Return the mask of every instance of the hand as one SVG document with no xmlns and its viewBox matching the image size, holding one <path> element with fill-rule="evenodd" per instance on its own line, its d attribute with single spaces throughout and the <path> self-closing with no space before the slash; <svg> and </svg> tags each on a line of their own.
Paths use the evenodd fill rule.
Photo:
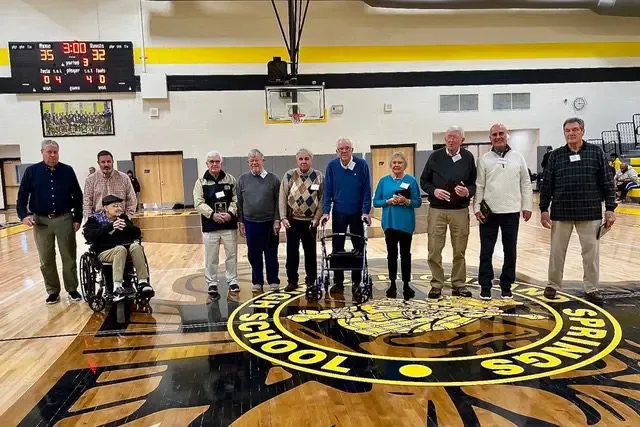
<svg viewBox="0 0 640 427">
<path fill-rule="evenodd" d="M 275 220 L 273 226 L 274 235 L 278 236 L 279 233 L 281 228 L 281 225 L 279 220 Z"/>
<path fill-rule="evenodd" d="M 522 217 L 526 223 L 527 222 L 530 220 L 530 219 L 532 215 L 532 212 L 527 210 L 523 210 L 522 213 Z"/>
<path fill-rule="evenodd" d="M 232 215 L 231 214 L 227 212 L 228 213 L 222 214 L 222 216 L 223 222 L 227 222 L 231 221 L 232 217 Z"/>
<path fill-rule="evenodd" d="M 540 221 L 542 226 L 547 229 L 551 229 L 552 225 L 552 221 L 550 219 L 549 213 L 547 212 L 542 212 Z"/>
<path fill-rule="evenodd" d="M 484 222 L 486 219 L 486 217 L 482 214 L 483 213 L 479 211 L 475 213 L 475 215 L 476 219 L 480 222 Z"/>
<path fill-rule="evenodd" d="M 243 223 L 239 223 L 239 230 L 242 237 L 246 237 L 246 232 L 245 225 Z"/>
<path fill-rule="evenodd" d="M 117 230 L 123 230 L 126 226 L 126 224 L 124 220 L 122 219 L 117 219 L 113 224 L 113 228 Z"/>
<path fill-rule="evenodd" d="M 319 224 L 320 220 L 314 218 L 311 222 L 311 223 L 310 227 L 313 228 L 317 228 Z"/>
<path fill-rule="evenodd" d="M 455 187 L 455 191 L 458 196 L 463 197 L 469 197 L 469 193 L 470 195 L 468 188 L 465 186 L 459 185 Z"/>
<path fill-rule="evenodd" d="M 396 200 L 395 196 L 386 200 L 387 205 L 395 205 L 397 204 L 397 200 Z"/>
<path fill-rule="evenodd" d="M 614 223 L 616 219 L 615 213 L 612 211 L 606 211 L 605 214 L 605 226 L 606 228 L 610 228 Z"/>
<path fill-rule="evenodd" d="M 436 189 L 434 192 L 434 195 L 437 199 L 442 200 L 449 202 L 450 200 L 450 194 L 448 191 L 440 189 Z"/>
<path fill-rule="evenodd" d="M 409 201 L 408 200 L 407 198 L 401 195 L 397 194 L 393 196 L 396 201 L 396 204 L 399 205 L 407 205 Z"/>
<path fill-rule="evenodd" d="M 22 221 L 23 224 L 28 226 L 31 227 L 34 225 L 33 217 L 31 214 L 30 216 L 26 216 Z"/>
<path fill-rule="evenodd" d="M 73 224 L 73 228 L 74 232 L 76 232 L 80 229 L 81 223 L 77 222 L 74 222 Z"/>
<path fill-rule="evenodd" d="M 361 218 L 363 222 L 365 222 L 369 227 L 371 224 L 371 220 L 370 215 L 366 214 L 363 214 Z"/>
<path fill-rule="evenodd" d="M 290 229 L 291 227 L 291 225 L 288 219 L 282 219 L 281 221 L 281 225 L 286 229 Z"/>
<path fill-rule="evenodd" d="M 217 223 L 221 223 L 223 222 L 221 216 L 222 215 L 218 213 L 214 213 L 212 216 L 213 221 Z"/>
<path fill-rule="evenodd" d="M 325 225 L 328 221 L 329 219 L 329 215 L 324 213 L 320 219 L 320 223 L 321 225 Z"/>
</svg>

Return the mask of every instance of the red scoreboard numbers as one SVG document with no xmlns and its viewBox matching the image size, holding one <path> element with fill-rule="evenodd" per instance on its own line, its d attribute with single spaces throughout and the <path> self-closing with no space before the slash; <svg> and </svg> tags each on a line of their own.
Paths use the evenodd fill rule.
<svg viewBox="0 0 640 427">
<path fill-rule="evenodd" d="M 86 53 L 87 51 L 87 47 L 85 42 L 63 42 L 63 53 L 66 54 L 79 54 Z"/>
</svg>

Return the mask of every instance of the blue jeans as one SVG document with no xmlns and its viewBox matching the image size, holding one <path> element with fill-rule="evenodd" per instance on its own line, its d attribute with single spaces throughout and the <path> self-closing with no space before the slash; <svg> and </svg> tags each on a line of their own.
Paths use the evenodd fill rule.
<svg viewBox="0 0 640 427">
<path fill-rule="evenodd" d="M 362 236 L 364 235 L 364 226 L 361 218 L 363 214 L 342 214 L 338 212 L 332 212 L 332 233 L 346 233 L 348 227 L 350 233 Z M 332 252 L 344 251 L 345 241 L 345 236 L 336 236 L 332 238 Z M 359 238 L 351 238 L 353 248 L 361 252 L 364 250 L 364 240 Z M 334 281 L 336 285 L 344 285 L 344 271 L 334 271 Z M 362 270 L 353 270 L 351 275 L 353 284 L 360 284 L 362 277 Z"/>
<path fill-rule="evenodd" d="M 264 285 L 263 265 L 266 264 L 266 272 L 268 284 L 281 284 L 278 275 L 279 270 L 278 253 L 279 236 L 274 235 L 273 230 L 274 221 L 259 222 L 244 221 L 245 228 L 249 262 L 252 268 L 252 284 Z"/>
</svg>

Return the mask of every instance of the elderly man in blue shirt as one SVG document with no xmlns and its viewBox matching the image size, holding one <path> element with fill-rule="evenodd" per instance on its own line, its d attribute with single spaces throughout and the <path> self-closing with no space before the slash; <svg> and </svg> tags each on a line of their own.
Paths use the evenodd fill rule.
<svg viewBox="0 0 640 427">
<path fill-rule="evenodd" d="M 44 140 L 41 145 L 43 161 L 30 166 L 25 171 L 20 184 L 17 201 L 17 213 L 23 224 L 32 227 L 40 260 L 40 264 L 48 296 L 46 300 L 47 305 L 58 303 L 61 287 L 56 264 L 55 241 L 57 239 L 63 266 L 63 277 L 65 289 L 71 301 L 78 301 L 82 299 L 77 290 L 78 285 L 76 255 L 77 246 L 75 233 L 79 230 L 82 220 L 82 192 L 73 168 L 59 161 L 59 146 L 54 140 Z"/>
</svg>

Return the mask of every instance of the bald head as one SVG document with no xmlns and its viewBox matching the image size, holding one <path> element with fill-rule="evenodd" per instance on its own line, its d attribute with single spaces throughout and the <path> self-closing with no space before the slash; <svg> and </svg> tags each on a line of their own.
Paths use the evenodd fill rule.
<svg viewBox="0 0 640 427">
<path fill-rule="evenodd" d="M 497 123 L 490 127 L 490 139 L 493 149 L 498 152 L 502 152 L 506 149 L 508 141 L 508 129 L 505 125 L 500 123 Z"/>
</svg>

